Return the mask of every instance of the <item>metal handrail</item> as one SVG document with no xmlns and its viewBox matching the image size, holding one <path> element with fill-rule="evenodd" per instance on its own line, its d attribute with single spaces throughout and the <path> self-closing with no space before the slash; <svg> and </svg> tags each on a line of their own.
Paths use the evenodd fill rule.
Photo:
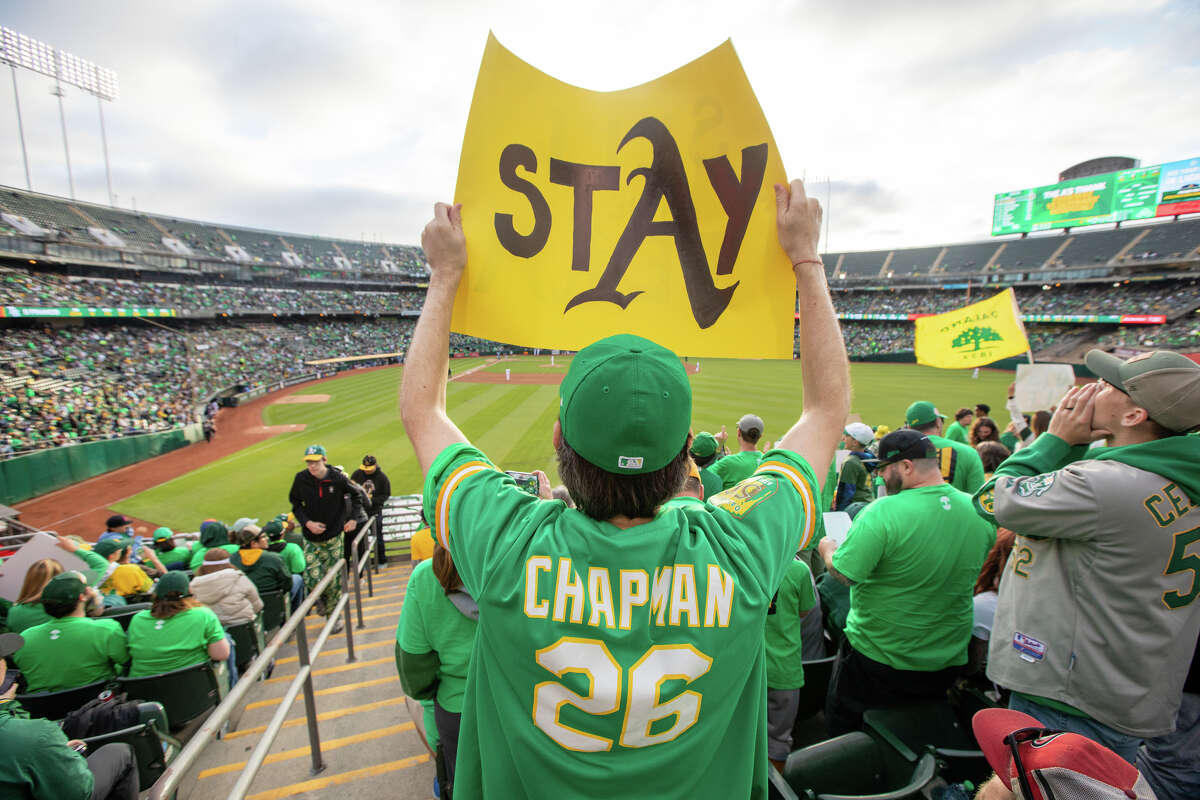
<svg viewBox="0 0 1200 800">
<path fill-rule="evenodd" d="M 173 794 L 186 774 L 216 737 L 258 679 L 272 662 L 276 654 L 292 635 L 296 635 L 300 667 L 277 710 L 228 797 L 243 798 L 279 732 L 296 694 L 303 688 L 314 775 L 324 769 L 321 752 L 311 674 L 311 663 L 318 655 L 330 635 L 340 613 L 344 615 L 348 662 L 355 662 L 351 614 L 345 585 L 350 582 L 357 598 L 360 592 L 358 579 L 363 565 L 374 553 L 373 531 L 375 520 L 372 516 L 352 542 L 352 554 L 366 536 L 369 551 L 354 567 L 354 580 L 350 581 L 350 566 L 344 557 L 336 562 L 281 627 L 270 642 L 240 677 L 236 685 L 208 717 L 149 790 L 147 800 L 161 800 Z M 343 592 L 320 632 L 312 648 L 308 647 L 306 627 L 302 624 L 308 612 L 338 575 L 343 578 Z M 360 612 L 359 627 L 364 627 Z"/>
</svg>

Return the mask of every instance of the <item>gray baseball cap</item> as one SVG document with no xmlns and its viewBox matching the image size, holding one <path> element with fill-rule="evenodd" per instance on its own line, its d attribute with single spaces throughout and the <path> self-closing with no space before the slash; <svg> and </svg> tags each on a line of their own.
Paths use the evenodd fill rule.
<svg viewBox="0 0 1200 800">
<path fill-rule="evenodd" d="M 1130 397 L 1135 404 L 1145 409 L 1152 420 L 1171 432 L 1184 432 L 1200 426 L 1200 365 L 1183 355 L 1170 351 L 1156 351 L 1140 354 L 1124 361 L 1101 350 L 1093 349 L 1086 354 L 1086 364 L 1089 370 Z"/>
<path fill-rule="evenodd" d="M 746 414 L 739 420 L 738 429 L 744 433 L 749 433 L 753 430 L 757 430 L 760 436 L 765 431 L 765 427 L 761 418 L 753 414 Z"/>
</svg>

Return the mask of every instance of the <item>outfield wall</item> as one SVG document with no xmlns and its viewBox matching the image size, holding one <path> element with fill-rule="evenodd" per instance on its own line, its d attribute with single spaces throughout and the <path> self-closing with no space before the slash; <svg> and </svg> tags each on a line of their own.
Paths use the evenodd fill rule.
<svg viewBox="0 0 1200 800">
<path fill-rule="evenodd" d="M 171 451 L 200 440 L 203 436 L 200 425 L 193 423 L 183 428 L 42 450 L 0 462 L 0 504 L 11 505 Z"/>
</svg>

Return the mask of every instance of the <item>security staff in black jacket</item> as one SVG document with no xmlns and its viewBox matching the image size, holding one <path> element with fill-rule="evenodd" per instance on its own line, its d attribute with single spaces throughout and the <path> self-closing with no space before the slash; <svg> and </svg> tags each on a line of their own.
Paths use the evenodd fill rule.
<svg viewBox="0 0 1200 800">
<path fill-rule="evenodd" d="M 375 529 L 376 533 L 376 551 L 377 561 L 381 564 L 387 563 L 382 533 L 382 511 L 391 495 L 390 481 L 378 464 L 374 455 L 364 455 L 360 468 L 351 473 L 351 480 L 364 488 L 370 500 L 368 515 L 376 517 Z"/>
</svg>

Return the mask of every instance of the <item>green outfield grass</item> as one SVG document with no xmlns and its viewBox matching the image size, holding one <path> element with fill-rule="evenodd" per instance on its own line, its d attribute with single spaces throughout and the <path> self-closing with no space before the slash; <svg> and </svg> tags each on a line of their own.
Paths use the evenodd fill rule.
<svg viewBox="0 0 1200 800">
<path fill-rule="evenodd" d="M 421 492 L 421 475 L 399 419 L 397 397 L 402 368 L 396 367 L 337 378 L 314 387 L 297 388 L 294 394 L 329 393 L 329 403 L 267 406 L 263 422 L 268 425 L 305 423 L 306 431 L 280 435 L 117 504 L 116 511 L 185 531 L 195 531 L 203 519 L 213 517 L 229 522 L 241 516 L 265 518 L 288 509 L 287 495 L 294 474 L 302 468 L 303 449 L 312 442 L 325 445 L 331 462 L 352 471 L 366 452 L 375 455 L 391 480 L 394 494 Z M 559 408 L 556 385 L 516 385 L 451 382 L 446 395 L 450 415 L 473 443 L 503 468 L 526 471 L 542 468 L 557 482 L 550 433 Z M 717 432 L 723 423 L 731 432 L 740 416 L 750 411 L 764 418 L 766 438 L 773 441 L 795 420 L 801 409 L 801 371 L 797 361 L 701 360 L 699 374 L 691 374 L 694 400 L 693 429 Z M 1012 373 L 983 371 L 973 380 L 970 371 L 947 371 L 913 365 L 854 363 L 852 412 L 871 425 L 900 426 L 906 406 L 915 399 L 928 399 L 950 415 L 958 407 L 988 402 L 1001 428 L 1007 421 L 1003 406 Z M 549 356 L 532 356 L 492 365 L 487 371 L 564 372 L 565 367 L 548 367 Z M 452 361 L 454 374 L 485 362 L 482 358 Z"/>
</svg>

